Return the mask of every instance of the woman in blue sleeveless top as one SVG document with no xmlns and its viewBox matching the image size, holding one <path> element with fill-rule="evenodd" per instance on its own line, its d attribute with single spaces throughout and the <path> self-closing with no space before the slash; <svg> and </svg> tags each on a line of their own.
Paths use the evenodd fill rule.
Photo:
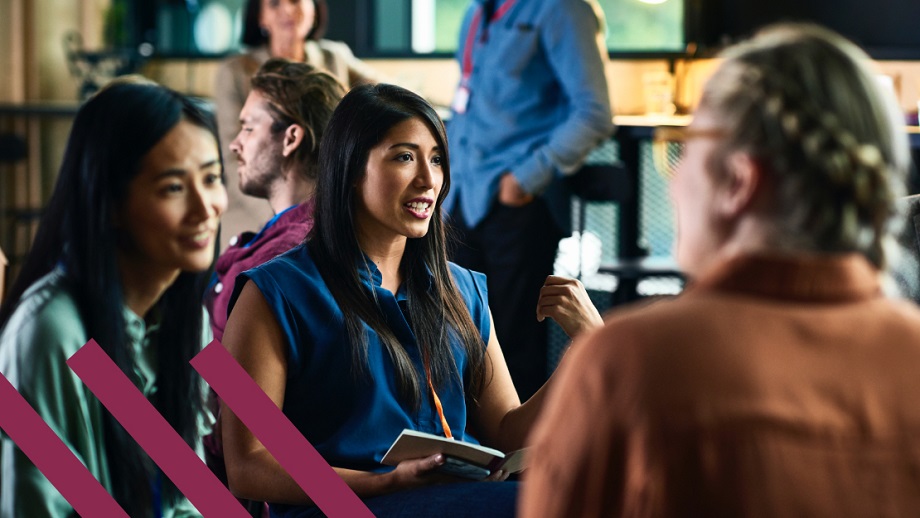
<svg viewBox="0 0 920 518">
<path fill-rule="evenodd" d="M 406 428 L 482 443 L 507 451 L 522 447 L 528 430 L 542 404 L 544 389 L 521 405 L 492 328 L 484 276 L 447 262 L 441 204 L 451 184 L 445 127 L 429 104 L 413 93 L 390 84 L 353 88 L 333 114 L 320 149 L 315 225 L 308 242 L 239 277 L 223 343 L 324 458 L 377 516 L 513 516 L 517 485 L 499 470 L 483 482 L 463 483 L 438 471 L 445 461 L 443 454 L 401 462 L 395 469 L 379 463 L 392 442 Z M 223 409 L 223 441 L 231 489 L 240 497 L 269 501 L 274 516 L 323 516 L 306 494 L 227 407 Z M 589 327 L 600 319 L 577 284 L 540 311 L 570 330 Z"/>
</svg>

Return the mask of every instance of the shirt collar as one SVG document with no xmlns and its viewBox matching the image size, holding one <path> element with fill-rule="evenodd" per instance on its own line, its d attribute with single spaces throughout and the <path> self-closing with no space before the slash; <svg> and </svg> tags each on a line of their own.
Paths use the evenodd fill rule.
<svg viewBox="0 0 920 518">
<path fill-rule="evenodd" d="M 727 260 L 700 277 L 689 289 L 693 291 L 725 291 L 743 293 L 767 298 L 801 302 L 845 302 L 870 298 L 882 295 L 878 270 L 861 254 L 853 253 L 787 256 L 775 255 L 743 255 Z"/>
<path fill-rule="evenodd" d="M 382 284 L 382 275 L 374 262 L 369 257 L 362 253 L 362 258 L 357 263 L 358 273 L 360 281 L 365 284 L 376 288 L 380 288 Z M 400 286 L 395 295 L 398 302 L 406 299 L 406 284 L 404 281 Z M 434 277 L 430 268 L 426 265 L 426 269 L 429 291 L 432 287 L 434 282 Z"/>
<path fill-rule="evenodd" d="M 151 338 L 159 329 L 159 311 L 157 307 L 152 308 L 153 322 L 149 324 L 126 306 L 123 310 L 127 343 L 134 362 L 134 372 L 140 388 L 145 397 L 151 395 L 155 390 L 156 375 L 155 371 L 156 357 L 156 352 L 149 347 Z"/>
<path fill-rule="evenodd" d="M 251 238 L 243 247 L 248 248 L 259 239 L 273 226 L 277 223 L 282 216 L 299 206 L 299 204 L 295 204 L 277 213 L 260 229 L 258 233 Z"/>
</svg>

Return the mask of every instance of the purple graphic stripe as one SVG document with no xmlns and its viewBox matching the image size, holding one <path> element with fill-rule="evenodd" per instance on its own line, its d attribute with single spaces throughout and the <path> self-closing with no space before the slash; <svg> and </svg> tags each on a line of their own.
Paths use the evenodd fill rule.
<svg viewBox="0 0 920 518">
<path fill-rule="evenodd" d="M 38 469 L 61 494 L 79 515 L 89 516 L 129 517 L 124 511 L 105 490 L 74 454 L 50 428 L 4 376 L 0 373 L 0 427 L 35 465 Z"/>
<path fill-rule="evenodd" d="M 278 461 L 300 487 L 326 515 L 332 518 L 373 517 L 371 512 L 350 488 L 303 436 L 290 421 L 220 343 L 215 340 L 201 351 L 191 362 L 212 388 Z"/>
<path fill-rule="evenodd" d="M 94 340 L 90 340 L 66 361 L 70 367 L 83 381 L 94 394 L 177 487 L 204 516 L 237 517 L 243 518 L 249 516 L 239 503 L 209 470 L 202 461 L 97 344 Z"/>
</svg>

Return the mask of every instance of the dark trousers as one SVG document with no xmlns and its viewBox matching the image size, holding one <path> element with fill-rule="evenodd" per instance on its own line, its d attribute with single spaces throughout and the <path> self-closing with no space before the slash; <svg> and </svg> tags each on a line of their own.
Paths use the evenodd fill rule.
<svg viewBox="0 0 920 518">
<path fill-rule="evenodd" d="M 413 518 L 426 517 L 449 518 L 514 518 L 516 511 L 516 504 L 519 482 L 506 481 L 502 482 L 462 482 L 432 485 L 366 499 L 363 501 L 373 515 L 379 518 Z M 317 518 L 325 516 L 317 507 L 295 507 L 279 513 L 274 507 L 270 516 L 281 518 Z"/>
<path fill-rule="evenodd" d="M 486 218 L 473 228 L 468 228 L 463 220 L 458 204 L 449 220 L 455 236 L 450 260 L 464 267 L 487 274 L 489 303 L 497 336 L 519 395 L 524 402 L 544 384 L 548 376 L 547 322 L 536 322 L 536 306 L 540 290 L 547 276 L 552 274 L 559 241 L 563 236 L 543 200 L 538 198 L 524 207 L 514 208 L 495 203 Z"/>
</svg>

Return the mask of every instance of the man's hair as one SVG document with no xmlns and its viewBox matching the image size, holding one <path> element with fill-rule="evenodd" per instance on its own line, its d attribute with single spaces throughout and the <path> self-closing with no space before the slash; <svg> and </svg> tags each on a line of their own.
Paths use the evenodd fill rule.
<svg viewBox="0 0 920 518">
<path fill-rule="evenodd" d="M 304 63 L 298 63 L 276 58 L 268 60 L 251 79 L 252 89 L 259 92 L 267 101 L 267 108 L 273 119 L 271 130 L 274 133 L 284 132 L 292 123 L 301 126 L 304 130 L 304 138 L 297 150 L 283 159 L 282 166 L 285 170 L 295 169 L 309 178 L 316 178 L 315 168 L 324 131 L 335 108 L 345 93 L 344 87 L 332 76 Z"/>
<path fill-rule="evenodd" d="M 710 159 L 710 168 L 719 180 L 726 155 L 738 149 L 752 154 L 775 180 L 776 188 L 773 212 L 777 246 L 798 251 L 861 253 L 878 266 L 884 267 L 895 206 L 909 163 L 909 151 L 894 97 L 883 91 L 869 68 L 869 57 L 853 44 L 829 30 L 812 25 L 782 24 L 765 29 L 750 41 L 726 50 L 723 62 L 705 87 L 699 110 L 706 110 L 720 120 L 728 137 Z"/>
</svg>

